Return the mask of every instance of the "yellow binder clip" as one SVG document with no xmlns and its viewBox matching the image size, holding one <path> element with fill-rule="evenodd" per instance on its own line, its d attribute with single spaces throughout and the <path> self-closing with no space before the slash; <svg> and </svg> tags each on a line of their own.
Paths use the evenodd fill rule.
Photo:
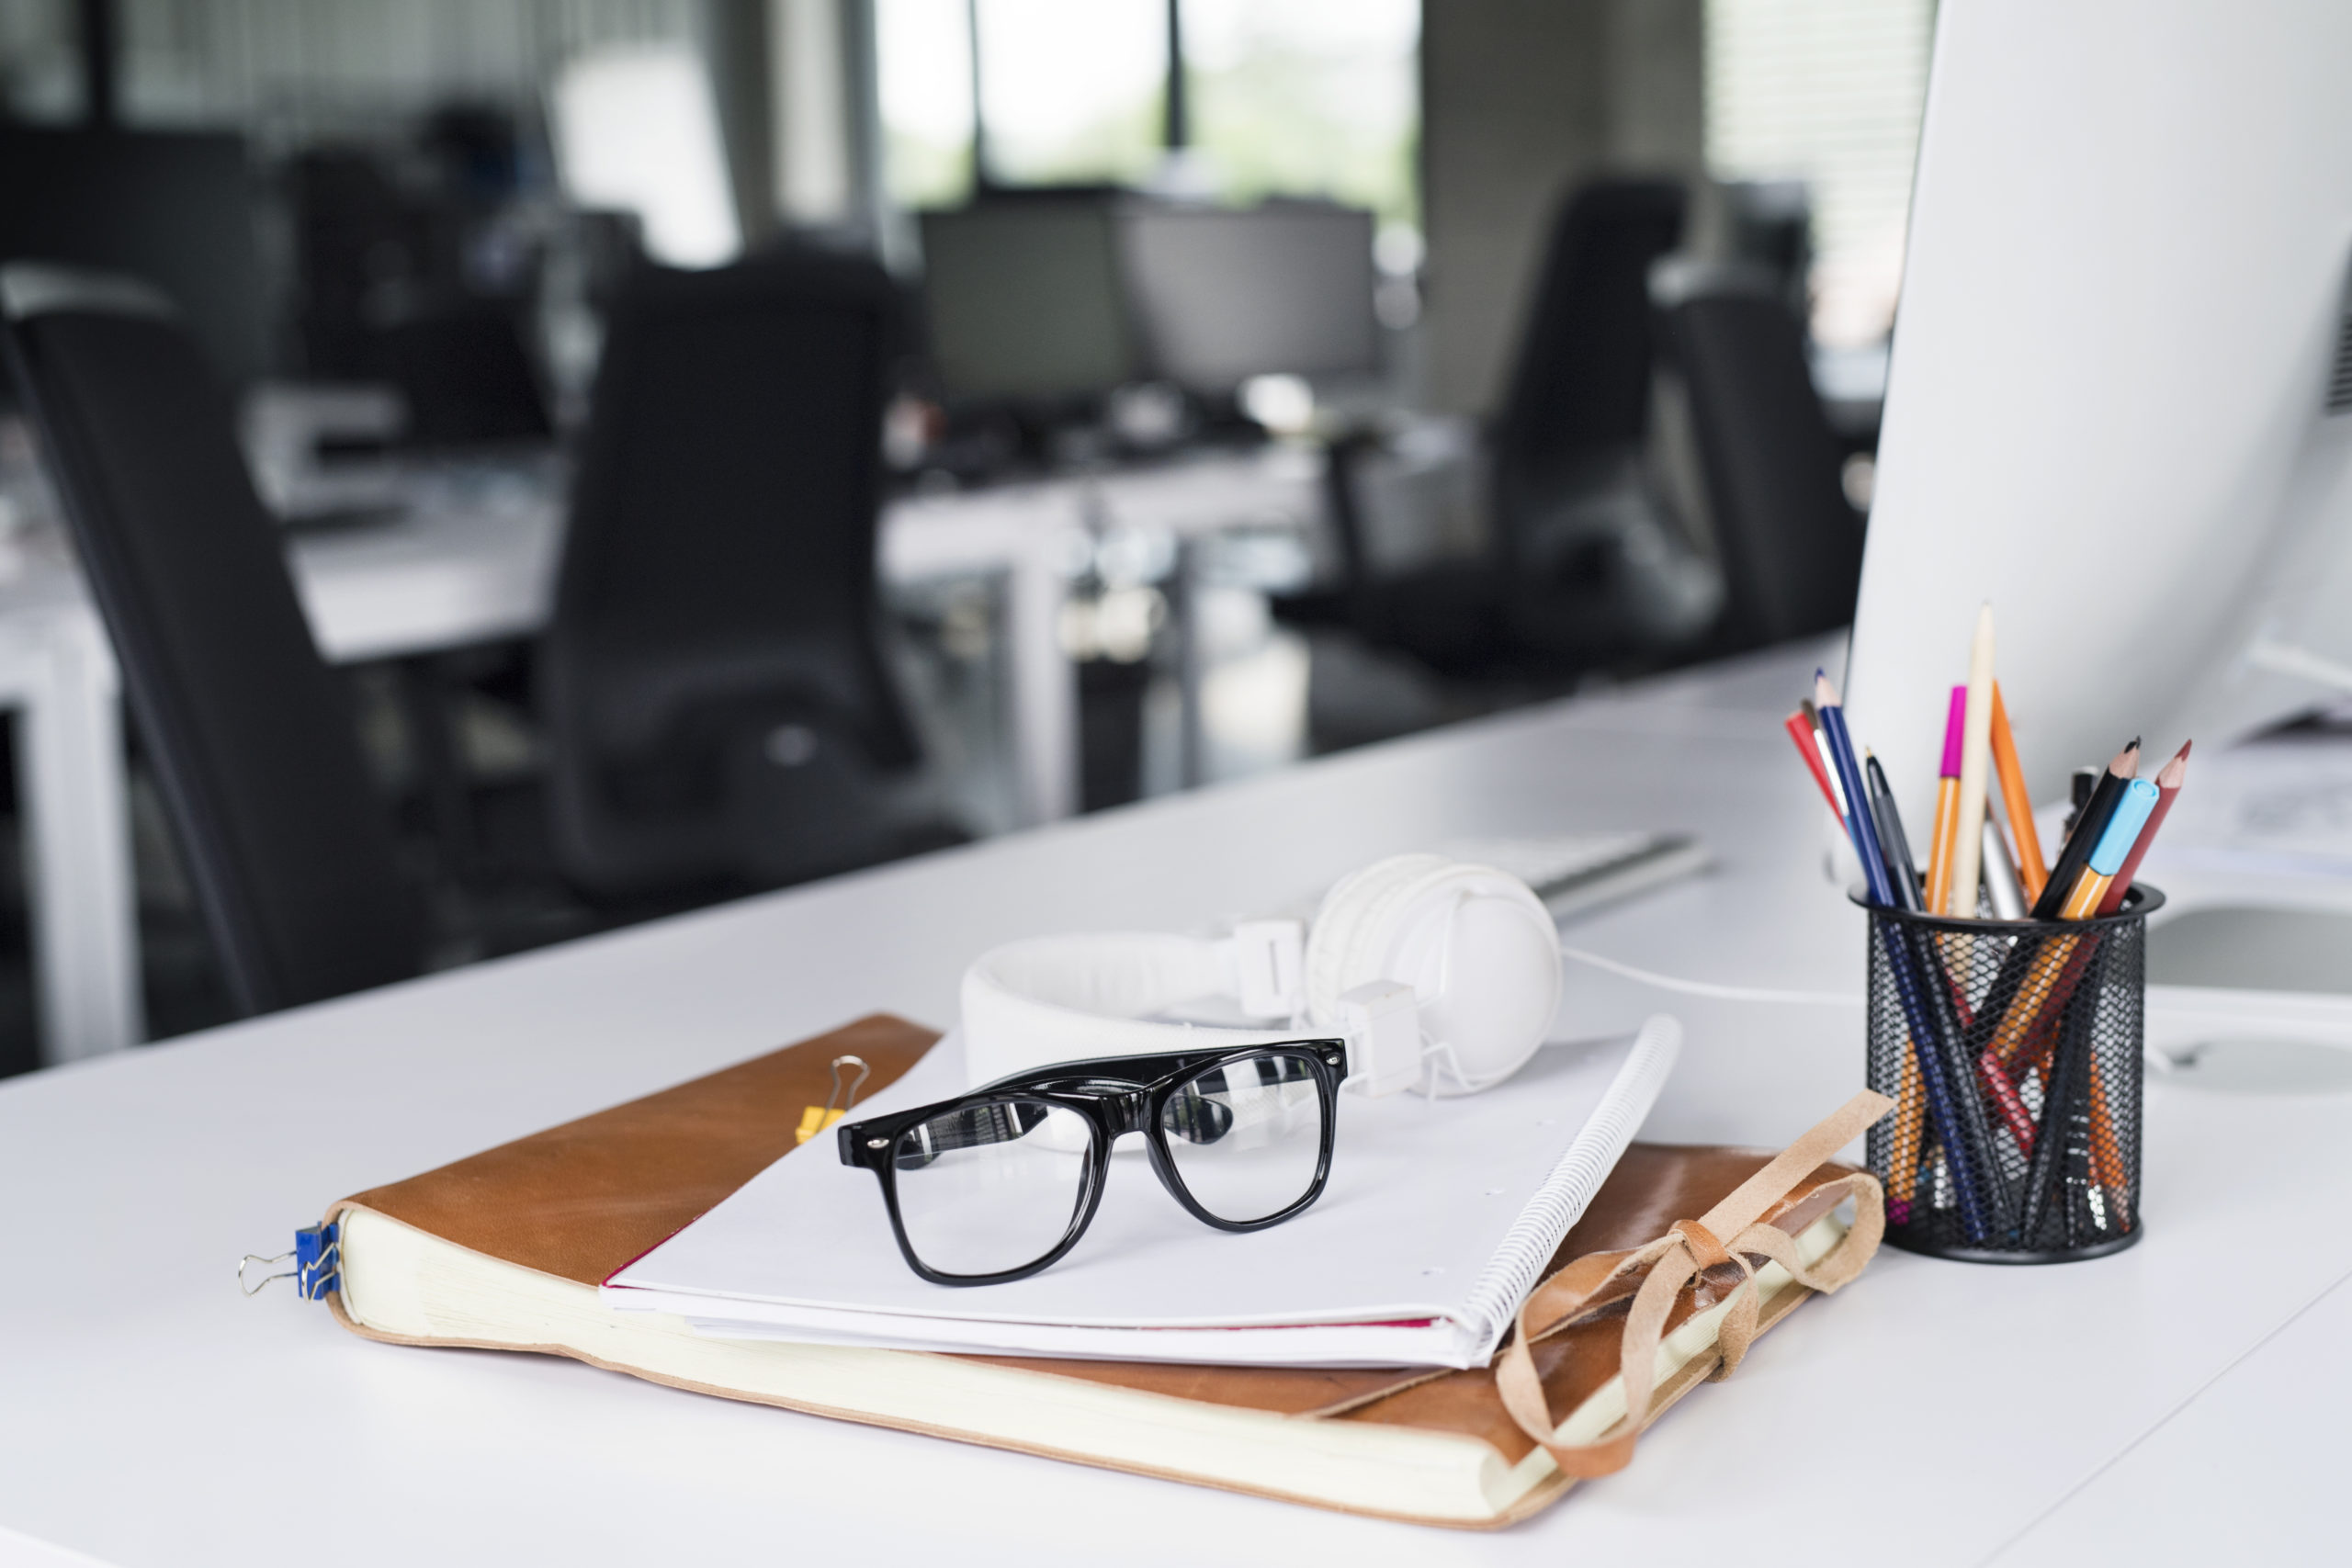
<svg viewBox="0 0 2352 1568">
<path fill-rule="evenodd" d="M 825 1106 L 807 1105 L 796 1134 L 796 1144 L 803 1144 L 832 1127 L 843 1119 L 870 1072 L 870 1066 L 861 1058 L 852 1054 L 834 1058 L 831 1064 L 831 1088 Z M 856 1071 L 844 1094 L 842 1079 L 843 1065 L 854 1066 Z"/>
</svg>

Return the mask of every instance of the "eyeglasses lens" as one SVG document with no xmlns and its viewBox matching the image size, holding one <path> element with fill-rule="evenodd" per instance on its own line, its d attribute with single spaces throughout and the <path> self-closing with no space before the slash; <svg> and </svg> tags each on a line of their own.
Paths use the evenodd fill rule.
<svg viewBox="0 0 2352 1568">
<path fill-rule="evenodd" d="M 928 1267 L 945 1275 L 986 1275 L 1023 1267 L 1050 1253 L 1067 1234 L 1081 1194 L 1091 1134 L 1084 1117 L 1043 1100 L 1015 1099 L 959 1107 L 902 1132 L 892 1147 L 894 1179 L 901 1224 L 910 1247 Z"/>
<path fill-rule="evenodd" d="M 1166 1144 L 1180 1179 L 1197 1203 L 1221 1219 L 1238 1224 L 1266 1218 L 1295 1205 L 1313 1186 L 1323 1143 L 1324 1102 L 1308 1062 L 1296 1053 L 1269 1053 L 1208 1069 L 1181 1085 L 1168 1099 L 1160 1118 Z"/>
</svg>

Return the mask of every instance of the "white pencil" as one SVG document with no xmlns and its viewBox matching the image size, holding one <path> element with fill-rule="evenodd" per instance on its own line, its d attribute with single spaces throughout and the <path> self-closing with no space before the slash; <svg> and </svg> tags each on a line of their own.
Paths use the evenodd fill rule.
<svg viewBox="0 0 2352 1568">
<path fill-rule="evenodd" d="M 1975 918 L 1991 761 L 1991 736 L 1995 648 L 1993 615 L 1989 602 L 1981 607 L 1971 651 L 1952 866 L 1946 916 Z"/>
</svg>

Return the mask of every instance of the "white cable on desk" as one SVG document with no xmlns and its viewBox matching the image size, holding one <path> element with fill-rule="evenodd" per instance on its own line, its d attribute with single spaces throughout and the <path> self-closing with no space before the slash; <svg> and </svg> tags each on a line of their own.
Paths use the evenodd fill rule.
<svg viewBox="0 0 2352 1568">
<path fill-rule="evenodd" d="M 1857 994 L 1781 990 L 1728 986 L 1661 975 L 1563 943 L 1560 950 L 1564 957 L 1661 989 L 1718 999 L 1826 1006 L 1860 1007 L 1864 999 Z"/>
</svg>

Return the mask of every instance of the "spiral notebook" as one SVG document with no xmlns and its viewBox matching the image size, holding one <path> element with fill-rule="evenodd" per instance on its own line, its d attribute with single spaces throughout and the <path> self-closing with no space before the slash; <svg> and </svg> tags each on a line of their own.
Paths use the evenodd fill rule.
<svg viewBox="0 0 2352 1568">
<path fill-rule="evenodd" d="M 711 1337 L 1023 1355 L 1272 1365 L 1475 1367 L 1491 1357 L 1521 1300 L 1638 1129 L 1669 1073 L 1679 1047 L 1679 1026 L 1661 1015 L 1634 1038 L 1547 1047 L 1503 1086 L 1458 1099 L 1341 1094 L 1331 1178 L 1322 1198 L 1297 1219 L 1240 1235 L 1207 1227 L 1183 1211 L 1156 1181 L 1140 1150 L 1114 1154 L 1100 1213 L 1074 1252 L 1038 1276 L 972 1289 L 941 1286 L 916 1277 L 899 1253 L 874 1174 L 840 1164 L 831 1139 L 816 1141 L 777 1161 L 702 1217 L 605 1281 L 607 1305 L 682 1315 Z M 900 1079 L 854 1113 L 862 1117 L 952 1097 L 967 1087 L 961 1051 L 953 1033 Z"/>
</svg>

